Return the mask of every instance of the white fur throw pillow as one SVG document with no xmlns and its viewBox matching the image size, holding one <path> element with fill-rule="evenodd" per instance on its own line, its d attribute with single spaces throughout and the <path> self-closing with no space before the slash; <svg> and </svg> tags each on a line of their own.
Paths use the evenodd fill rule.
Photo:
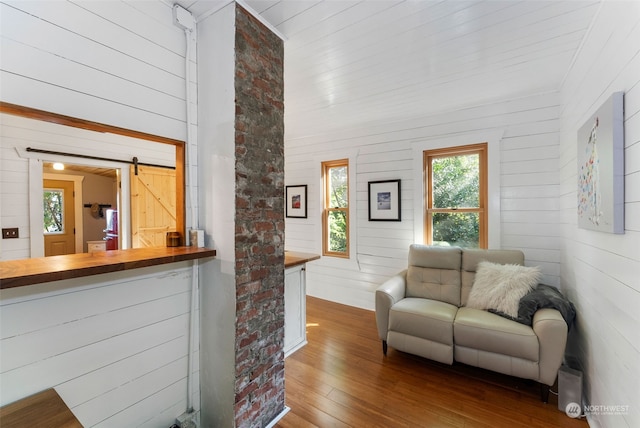
<svg viewBox="0 0 640 428">
<path fill-rule="evenodd" d="M 501 312 L 513 318 L 517 318 L 520 299 L 537 285 L 541 276 L 540 268 L 509 264 L 497 264 L 484 261 L 478 264 L 473 285 L 468 298 L 467 307 L 486 310 L 491 309 Z"/>
</svg>

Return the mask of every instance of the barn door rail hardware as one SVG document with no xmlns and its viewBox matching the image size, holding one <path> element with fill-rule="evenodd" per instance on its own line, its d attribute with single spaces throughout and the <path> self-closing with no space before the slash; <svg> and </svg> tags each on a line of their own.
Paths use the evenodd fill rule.
<svg viewBox="0 0 640 428">
<path fill-rule="evenodd" d="M 27 152 L 41 153 L 44 154 L 72 157 L 86 159 L 107 161 L 131 164 L 136 167 L 136 174 L 137 172 L 137 166 L 146 166 L 160 168 L 171 169 L 175 170 L 176 168 L 173 166 L 161 165 L 149 163 L 139 162 L 137 157 L 134 157 L 133 160 L 125 160 L 94 156 L 77 154 L 71 153 L 47 150 L 40 149 L 28 147 L 26 149 Z"/>
</svg>

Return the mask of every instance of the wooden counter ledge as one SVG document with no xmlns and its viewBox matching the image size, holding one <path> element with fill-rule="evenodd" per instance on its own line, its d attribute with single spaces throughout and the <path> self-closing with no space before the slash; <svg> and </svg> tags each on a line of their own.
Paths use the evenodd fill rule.
<svg viewBox="0 0 640 428">
<path fill-rule="evenodd" d="M 104 251 L 37 258 L 5 261 L 0 261 L 0 289 L 24 286 L 40 283 L 88 276 L 184 261 L 216 256 L 216 250 L 205 248 L 181 247 L 156 247 L 135 249 Z"/>
<path fill-rule="evenodd" d="M 4 406 L 0 410 L 0 418 L 3 428 L 40 427 L 73 428 L 82 428 L 82 426 L 58 394 L 54 389 L 49 389 Z"/>
<path fill-rule="evenodd" d="M 320 256 L 316 254 L 306 253 L 291 251 L 285 251 L 285 268 L 288 268 L 309 262 L 315 260 L 320 259 Z"/>
</svg>

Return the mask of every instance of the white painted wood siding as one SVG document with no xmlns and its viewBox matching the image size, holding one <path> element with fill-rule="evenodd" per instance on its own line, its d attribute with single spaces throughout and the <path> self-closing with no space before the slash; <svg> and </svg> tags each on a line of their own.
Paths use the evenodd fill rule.
<svg viewBox="0 0 640 428">
<path fill-rule="evenodd" d="M 321 252 L 320 187 L 320 161 L 342 158 L 354 152 L 356 180 L 349 184 L 356 189 L 356 201 L 351 203 L 352 216 L 357 222 L 356 240 L 352 242 L 353 262 L 326 258 L 309 264 L 307 274 L 308 294 L 364 308 L 373 309 L 375 288 L 391 275 L 406 267 L 409 244 L 415 242 L 414 231 L 423 220 L 414 216 L 415 204 L 423 203 L 413 197 L 417 186 L 421 189 L 422 183 L 416 183 L 415 177 L 420 175 L 422 160 L 416 161 L 414 147 L 418 142 L 450 139 L 465 135 L 474 135 L 479 143 L 497 132 L 503 136 L 500 145 L 500 188 L 501 224 L 498 233 L 502 248 L 518 248 L 524 250 L 527 264 L 542 266 L 545 282 L 555 286 L 559 285 L 560 243 L 558 193 L 559 185 L 558 160 L 559 98 L 557 92 L 468 108 L 399 122 L 381 123 L 364 126 L 355 123 L 349 131 L 285 140 L 285 173 L 287 185 L 308 184 L 308 219 L 286 219 L 286 247 L 290 250 Z M 370 180 L 402 179 L 402 222 L 368 222 L 367 189 Z M 298 112 L 287 111 L 292 121 Z"/>
<path fill-rule="evenodd" d="M 162 268 L 3 290 L 0 299 L 0 359 L 1 405 L 53 386 L 85 426 L 133 426 L 168 427 L 187 407 L 187 364 L 191 269 L 186 264 Z M 114 2 L 62 1 L 48 2 L 0 1 L 0 97 L 2 101 L 179 140 L 186 140 L 185 63 L 185 32 L 172 24 L 171 2 L 158 1 Z M 32 147 L 118 158 L 135 156 L 157 159 L 151 163 L 166 164 L 165 147 L 144 148 L 132 140 L 107 134 L 88 136 L 83 131 L 42 129 L 37 125 L 24 126 L 24 119 L 2 116 L 0 159 L 1 227 L 20 227 L 21 239 L 2 241 L 2 259 L 29 257 L 29 162 L 17 155 L 16 148 Z M 195 45 L 191 53 L 192 130 L 197 126 Z M 193 406 L 200 410 L 199 353 L 195 354 Z M 197 137 L 193 131 L 192 156 L 195 161 Z"/>
<path fill-rule="evenodd" d="M 0 360 L 1 406 L 53 386 L 84 427 L 123 427 L 127 426 L 168 427 L 186 408 L 191 270 L 189 261 L 184 263 L 141 269 L 132 272 L 102 275 L 3 290 L 0 300 L 0 347 L 3 353 Z M 199 411 L 198 363 L 193 368 L 196 385 L 193 403 Z"/>
<path fill-rule="evenodd" d="M 186 138 L 185 117 L 185 43 L 183 31 L 172 24 L 171 4 L 160 1 L 140 2 L 113 2 L 67 1 L 41 2 L 7 1 L 0 4 L 2 60 L 0 64 L 0 97 L 3 101 L 148 133 L 182 140 Z M 195 81 L 195 66 L 191 80 Z"/>
<path fill-rule="evenodd" d="M 576 331 L 572 332 L 568 353 L 583 372 L 586 380 L 585 400 L 591 405 L 629 405 L 628 413 L 624 415 L 591 415 L 589 421 L 591 426 L 610 427 L 640 427 L 640 395 L 638 395 L 640 366 L 640 225 L 640 2 L 604 2 L 563 85 L 560 142 L 560 168 L 561 242 L 562 262 L 561 278 L 562 286 L 576 306 L 578 313 Z M 616 235 L 585 230 L 577 228 L 577 131 L 602 103 L 616 91 L 625 91 L 624 149 L 625 163 L 625 234 Z"/>
<path fill-rule="evenodd" d="M 328 129 L 350 129 L 353 122 L 402 121 L 409 115 L 419 117 L 499 100 L 556 90 L 564 75 L 597 7 L 596 1 L 527 1 L 523 2 L 473 1 L 307 1 L 303 2 L 246 0 L 288 38 L 285 49 L 285 96 L 288 110 L 301 113 L 285 120 L 286 133 L 295 138 L 324 132 Z M 194 0 L 196 6 L 203 1 Z"/>
<path fill-rule="evenodd" d="M 184 31 L 173 24 L 171 4 L 159 0 L 139 2 L 118 2 L 66 1 L 46 2 L 0 1 L 0 100 L 6 102 L 183 141 L 187 139 L 185 67 L 186 45 Z M 137 149 L 140 143 L 107 135 L 91 137 L 87 148 L 74 139 L 68 143 L 44 134 L 24 136 L 11 134 L 11 140 L 6 141 L 3 129 L 0 171 L 0 191 L 3 200 L 0 221 L 3 227 L 20 227 L 20 240 L 2 242 L 2 259 L 26 257 L 30 256 L 28 223 L 27 170 L 10 147 L 33 147 L 110 157 L 129 159 L 133 156 L 153 158 L 153 154 Z M 196 47 L 195 42 L 190 53 L 191 139 L 188 156 L 197 177 L 197 94 Z M 193 222 L 192 211 L 187 207 L 186 222 L 189 227 Z M 197 212 L 197 197 L 193 197 L 193 203 Z M 2 118 L 2 127 L 8 119 Z"/>
</svg>

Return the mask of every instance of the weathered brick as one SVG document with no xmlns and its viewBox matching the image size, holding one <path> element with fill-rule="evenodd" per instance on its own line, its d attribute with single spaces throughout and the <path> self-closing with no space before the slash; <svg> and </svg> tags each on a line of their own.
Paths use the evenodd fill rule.
<svg viewBox="0 0 640 428">
<path fill-rule="evenodd" d="M 250 273 L 250 277 L 252 281 L 255 281 L 260 280 L 268 276 L 269 275 L 269 271 L 267 269 L 261 268 L 260 269 L 256 269 L 251 272 Z"/>
<path fill-rule="evenodd" d="M 237 427 L 261 427 L 267 424 L 284 409 L 284 363 L 282 350 L 284 331 L 284 131 L 283 42 L 240 6 L 236 6 L 236 66 L 235 79 L 236 205 L 235 222 L 236 312 L 236 390 L 235 421 Z"/>
</svg>

